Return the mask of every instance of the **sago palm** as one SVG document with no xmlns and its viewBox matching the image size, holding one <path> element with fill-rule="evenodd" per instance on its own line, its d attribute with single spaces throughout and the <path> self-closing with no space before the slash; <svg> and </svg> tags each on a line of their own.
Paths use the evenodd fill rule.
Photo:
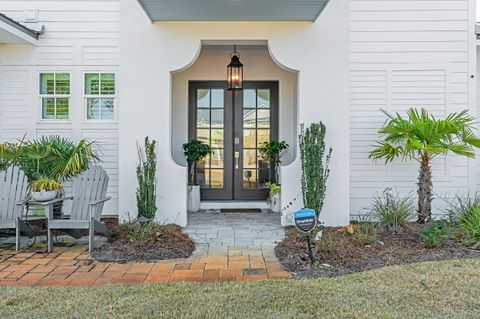
<svg viewBox="0 0 480 319">
<path fill-rule="evenodd" d="M 377 141 L 374 149 L 369 153 L 369 158 L 378 159 L 384 159 L 386 164 L 397 158 L 405 160 L 412 159 L 420 162 L 420 168 L 418 178 L 418 222 L 423 223 L 431 219 L 432 183 L 431 160 L 440 155 L 444 155 L 450 152 L 472 158 L 476 156 L 473 147 L 480 147 L 480 140 L 475 134 L 475 118 L 469 115 L 466 110 L 458 113 L 453 113 L 442 119 L 437 119 L 425 109 L 418 110 L 411 107 L 406 113 L 406 118 L 397 113 L 394 115 L 382 110 L 388 118 L 379 132 L 383 136 L 383 141 Z"/>
</svg>

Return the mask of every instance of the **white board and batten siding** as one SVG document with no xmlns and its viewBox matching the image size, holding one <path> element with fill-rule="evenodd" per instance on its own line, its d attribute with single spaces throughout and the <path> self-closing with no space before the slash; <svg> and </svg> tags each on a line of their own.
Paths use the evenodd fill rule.
<svg viewBox="0 0 480 319">
<path fill-rule="evenodd" d="M 13 141 L 22 137 L 35 138 L 45 135 L 55 134 L 77 141 L 83 138 L 97 141 L 100 148 L 101 164 L 107 171 L 110 179 L 108 194 L 112 198 L 105 206 L 103 213 L 107 215 L 118 215 L 118 126 L 116 121 L 104 122 L 85 121 L 83 77 L 85 72 L 110 72 L 117 73 L 119 65 L 120 9 L 119 1 L 92 1 L 88 2 L 52 1 L 1 1 L 0 12 L 20 22 L 25 22 L 26 10 L 37 10 L 38 22 L 24 25 L 34 28 L 44 24 L 46 32 L 41 38 L 37 47 L 26 45 L 0 45 L 0 92 L 1 96 L 0 113 L 0 141 Z M 39 72 L 70 72 L 71 90 L 69 112 L 69 120 L 64 122 L 40 121 L 39 90 Z M 115 108 L 119 108 L 118 89 L 118 73 Z"/>
<path fill-rule="evenodd" d="M 350 161 L 351 215 L 357 214 L 369 205 L 373 194 L 382 192 L 386 187 L 396 187 L 401 194 L 405 194 L 416 189 L 416 182 L 418 163 L 397 161 L 387 165 L 382 162 L 375 163 L 368 158 L 368 154 L 378 137 L 377 130 L 385 122 L 385 116 L 379 111 L 380 107 L 390 112 L 403 112 L 410 107 L 425 107 L 438 117 L 470 107 L 473 114 L 477 112 L 471 102 L 473 92 L 469 92 L 469 85 L 472 60 L 469 54 L 472 46 L 471 13 L 471 3 L 466 0 L 445 1 L 425 0 L 386 0 L 378 1 L 350 0 L 350 148 L 351 152 Z M 472 165 L 467 159 L 457 156 L 448 156 L 444 158 L 436 158 L 432 164 L 435 197 L 453 195 L 457 193 L 466 193 L 472 189 L 471 172 Z M 434 203 L 435 213 L 440 212 L 443 202 L 437 199 Z"/>
</svg>

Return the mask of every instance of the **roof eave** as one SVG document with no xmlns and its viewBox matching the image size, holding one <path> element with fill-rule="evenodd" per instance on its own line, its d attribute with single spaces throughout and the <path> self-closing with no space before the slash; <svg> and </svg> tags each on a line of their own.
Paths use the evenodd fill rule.
<svg viewBox="0 0 480 319">
<path fill-rule="evenodd" d="M 7 31 L 18 38 L 19 38 L 25 42 L 30 44 L 37 45 L 39 36 L 43 33 L 43 26 L 41 31 L 39 32 L 28 28 L 17 22 L 2 14 L 0 14 L 0 28 L 1 28 Z"/>
</svg>

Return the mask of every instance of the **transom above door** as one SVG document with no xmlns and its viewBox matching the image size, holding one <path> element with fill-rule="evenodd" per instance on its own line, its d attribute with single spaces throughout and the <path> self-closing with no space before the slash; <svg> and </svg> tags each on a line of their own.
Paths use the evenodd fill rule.
<svg viewBox="0 0 480 319">
<path fill-rule="evenodd" d="M 265 200 L 267 196 L 267 190 L 264 185 L 274 177 L 273 168 L 269 165 L 268 160 L 262 158 L 260 152 L 263 143 L 278 138 L 278 81 L 244 81 L 244 89 L 240 91 L 227 91 L 227 82 L 219 81 L 189 81 L 189 139 L 196 138 L 212 147 L 212 153 L 199 166 L 198 178 L 201 188 L 202 200 Z"/>
</svg>

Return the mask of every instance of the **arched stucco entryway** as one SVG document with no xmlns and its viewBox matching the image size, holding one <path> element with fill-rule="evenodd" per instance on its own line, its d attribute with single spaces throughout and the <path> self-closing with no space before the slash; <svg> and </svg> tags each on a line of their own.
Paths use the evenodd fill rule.
<svg viewBox="0 0 480 319">
<path fill-rule="evenodd" d="M 121 0 L 122 12 L 128 12 L 121 20 L 121 46 L 127 49 L 121 51 L 119 111 L 120 142 L 120 214 L 135 210 L 135 175 L 136 159 L 135 144 L 147 135 L 159 140 L 158 173 L 158 220 L 185 225 L 187 221 L 186 206 L 186 169 L 176 163 L 172 155 L 172 90 L 171 71 L 181 69 L 190 64 L 200 52 L 202 40 L 218 41 L 243 40 L 268 41 L 270 51 L 275 58 L 291 68 L 299 71 L 298 82 L 298 123 L 309 123 L 322 120 L 328 128 L 327 143 L 334 147 L 330 178 L 327 189 L 327 197 L 322 218 L 328 225 L 342 225 L 348 223 L 349 215 L 349 127 L 348 102 L 348 0 L 333 1 L 325 10 L 316 22 L 166 22 L 149 24 L 145 19 L 144 13 L 134 0 Z M 298 158 L 282 169 L 282 206 L 292 203 L 284 212 L 282 223 L 288 225 L 290 213 L 301 205 L 300 176 L 300 164 Z M 129 74 L 127 79 L 121 74 Z"/>
</svg>

